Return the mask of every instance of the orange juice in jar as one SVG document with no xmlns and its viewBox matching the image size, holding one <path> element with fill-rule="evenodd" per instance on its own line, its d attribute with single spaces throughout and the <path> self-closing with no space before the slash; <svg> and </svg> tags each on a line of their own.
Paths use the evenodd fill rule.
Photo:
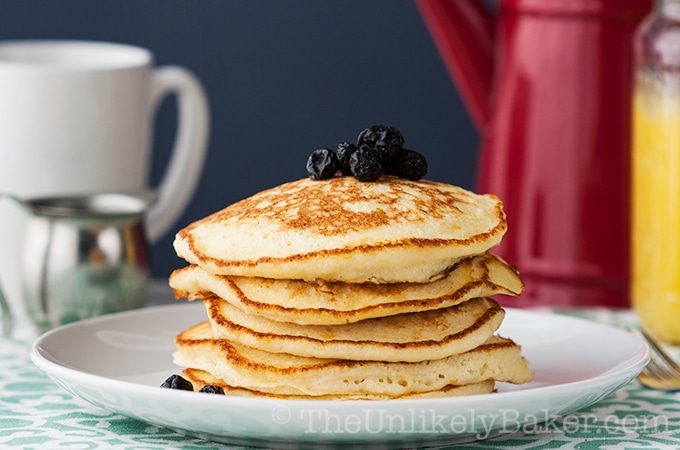
<svg viewBox="0 0 680 450">
<path fill-rule="evenodd" d="M 632 199 L 632 303 L 639 316 L 642 325 L 660 339 L 666 342 L 680 344 L 680 0 L 664 0 L 659 3 L 656 15 L 644 24 L 636 43 L 636 82 L 633 103 Z"/>
</svg>

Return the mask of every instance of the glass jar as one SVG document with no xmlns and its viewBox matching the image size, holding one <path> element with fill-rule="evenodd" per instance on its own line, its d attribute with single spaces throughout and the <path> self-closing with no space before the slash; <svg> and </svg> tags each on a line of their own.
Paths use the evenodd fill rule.
<svg viewBox="0 0 680 450">
<path fill-rule="evenodd" d="M 642 325 L 661 340 L 671 343 L 680 343 L 680 0 L 660 0 L 655 11 L 641 26 L 635 39 L 635 79 L 633 105 L 632 189 L 632 303 L 640 318 Z"/>
</svg>

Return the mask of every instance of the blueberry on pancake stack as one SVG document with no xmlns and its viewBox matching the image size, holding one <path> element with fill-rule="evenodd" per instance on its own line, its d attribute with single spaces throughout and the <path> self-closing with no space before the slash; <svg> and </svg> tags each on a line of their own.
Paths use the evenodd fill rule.
<svg viewBox="0 0 680 450">
<path fill-rule="evenodd" d="M 178 334 L 175 362 L 186 369 L 181 373 L 197 390 L 206 385 L 221 386 L 228 394 L 307 399 L 386 399 L 464 395 L 492 392 L 496 382 L 525 383 L 533 377 L 517 343 L 496 335 L 505 311 L 490 297 L 496 294 L 519 295 L 524 286 L 516 270 L 488 251 L 500 242 L 507 228 L 501 201 L 492 195 L 479 195 L 458 187 L 421 179 L 428 167 L 421 154 L 403 148 L 403 139 L 393 127 L 371 127 L 360 134 L 357 145 L 343 142 L 336 151 L 324 149 L 313 152 L 307 166 L 310 177 L 265 190 L 187 226 L 177 234 L 174 244 L 177 254 L 190 264 L 173 272 L 169 282 L 178 297 L 204 300 L 208 319 Z"/>
</svg>

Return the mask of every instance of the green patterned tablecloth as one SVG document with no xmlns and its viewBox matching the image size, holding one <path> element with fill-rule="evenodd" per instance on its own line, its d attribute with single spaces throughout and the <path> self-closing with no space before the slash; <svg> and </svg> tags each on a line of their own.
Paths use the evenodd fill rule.
<svg viewBox="0 0 680 450">
<path fill-rule="evenodd" d="M 210 448 L 219 449 L 234 448 L 185 436 L 97 408 L 66 393 L 38 370 L 29 359 L 29 349 L 37 335 L 24 317 L 16 319 L 16 331 L 11 340 L 0 338 L 0 448 L 49 449 L 92 449 L 109 448 L 132 449 L 166 449 L 170 448 L 193 449 Z M 478 448 L 547 449 L 680 448 L 680 394 L 647 390 L 635 381 L 590 407 L 565 417 L 527 426 L 496 438 L 459 447 L 473 449 Z M 626 326 L 634 323 L 634 316 L 629 312 L 614 312 L 603 310 L 588 310 L 568 313 L 605 323 Z"/>
</svg>

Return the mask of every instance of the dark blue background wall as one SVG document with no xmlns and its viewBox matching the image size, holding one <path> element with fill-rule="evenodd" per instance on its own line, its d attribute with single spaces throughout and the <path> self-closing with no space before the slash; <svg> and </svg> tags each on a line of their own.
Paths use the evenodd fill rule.
<svg viewBox="0 0 680 450">
<path fill-rule="evenodd" d="M 409 147 L 427 154 L 431 169 L 427 178 L 473 188 L 477 135 L 412 0 L 103 0 L 4 0 L 0 2 L 0 39 L 47 38 L 90 39 L 127 43 L 147 47 L 155 53 L 158 64 L 178 64 L 188 67 L 203 81 L 211 101 L 212 125 L 209 154 L 202 180 L 190 207 L 176 225 L 175 231 L 196 219 L 265 188 L 306 176 L 304 165 L 308 154 L 317 147 L 333 147 L 341 140 L 353 140 L 361 129 L 374 124 L 389 124 L 401 128 Z M 174 103 L 166 100 L 159 114 L 152 182 L 157 184 L 174 137 Z M 172 232 L 153 247 L 152 270 L 156 277 L 166 277 L 172 269 L 185 265 L 173 254 Z"/>
</svg>

